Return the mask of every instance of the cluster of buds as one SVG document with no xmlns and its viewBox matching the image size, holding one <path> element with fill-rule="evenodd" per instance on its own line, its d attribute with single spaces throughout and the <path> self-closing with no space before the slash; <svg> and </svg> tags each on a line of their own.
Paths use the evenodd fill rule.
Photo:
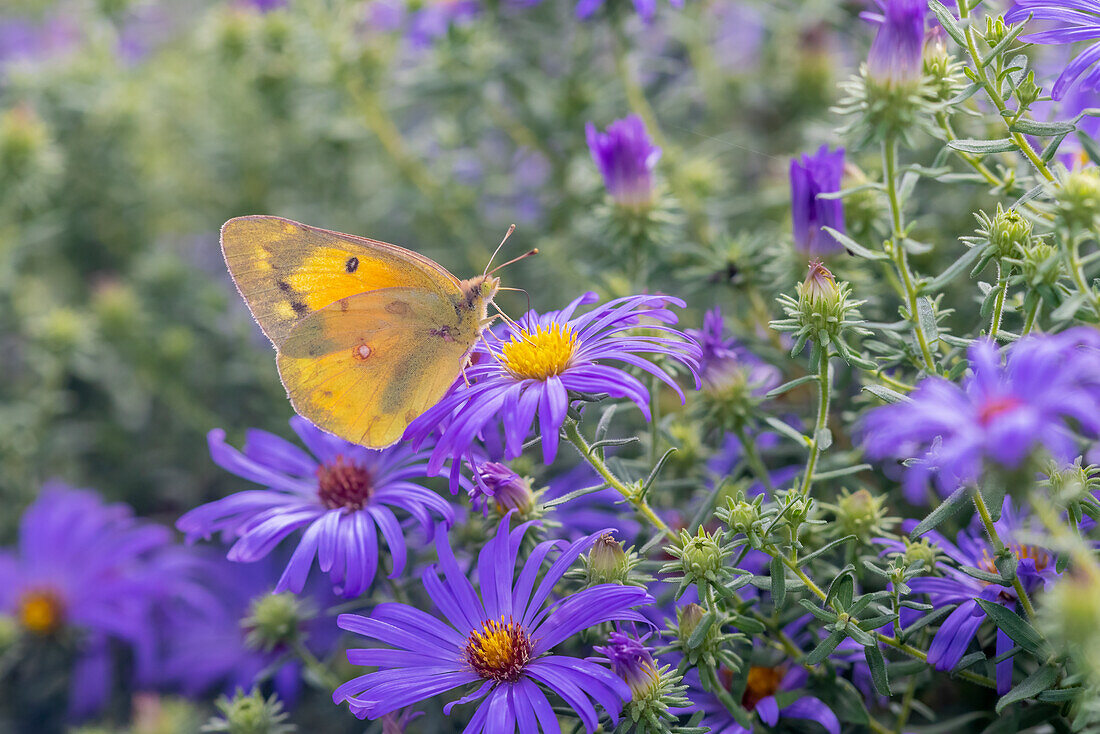
<svg viewBox="0 0 1100 734">
<path fill-rule="evenodd" d="M 850 301 L 851 289 L 847 283 L 837 283 L 832 274 L 819 260 L 811 264 L 806 279 L 797 286 L 797 299 L 783 293 L 778 300 L 788 318 L 771 322 L 770 326 L 778 331 L 795 333 L 795 343 L 790 355 L 799 354 L 808 341 L 812 341 L 811 363 L 815 368 L 825 349 L 831 346 L 848 363 L 867 369 L 874 369 L 875 364 L 855 354 L 846 340 L 853 335 L 867 335 L 871 332 L 863 328 L 858 308 L 864 301 Z"/>
</svg>

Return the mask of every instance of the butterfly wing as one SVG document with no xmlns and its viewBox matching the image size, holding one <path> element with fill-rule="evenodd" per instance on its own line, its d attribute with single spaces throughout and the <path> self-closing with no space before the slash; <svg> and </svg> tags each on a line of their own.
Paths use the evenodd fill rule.
<svg viewBox="0 0 1100 734">
<path fill-rule="evenodd" d="M 479 333 L 478 315 L 473 310 L 457 308 L 454 301 L 422 288 L 393 287 L 347 296 L 302 318 L 278 347 L 277 364 L 294 408 L 322 428 L 356 443 L 381 449 L 398 441 L 411 421 L 438 401 L 457 377 Z"/>
<path fill-rule="evenodd" d="M 309 315 L 347 296 L 383 288 L 406 287 L 421 289 L 444 299 L 457 298 L 461 293 L 457 279 L 445 269 L 422 255 L 390 244 L 313 227 L 282 218 L 269 216 L 246 216 L 229 220 L 221 229 L 221 239 L 223 254 L 234 281 L 264 333 L 279 347 L 297 323 Z"/>
</svg>

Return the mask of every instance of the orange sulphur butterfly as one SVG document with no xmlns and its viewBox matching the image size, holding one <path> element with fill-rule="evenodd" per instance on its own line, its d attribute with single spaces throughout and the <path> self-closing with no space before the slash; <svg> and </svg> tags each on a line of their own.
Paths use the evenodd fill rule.
<svg viewBox="0 0 1100 734">
<path fill-rule="evenodd" d="M 499 280 L 490 272 L 462 281 L 431 259 L 396 245 L 322 229 L 273 216 L 246 216 L 228 220 L 221 229 L 221 246 L 230 274 L 256 321 L 276 348 L 279 373 L 295 410 L 323 429 L 358 444 L 379 449 L 399 441 L 410 422 L 436 403 L 461 373 L 471 350 L 488 322 L 487 309 L 499 289 Z"/>
</svg>

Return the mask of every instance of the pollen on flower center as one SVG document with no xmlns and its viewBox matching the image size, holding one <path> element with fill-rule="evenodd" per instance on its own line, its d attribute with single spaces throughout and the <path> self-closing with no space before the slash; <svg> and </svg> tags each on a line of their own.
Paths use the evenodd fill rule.
<svg viewBox="0 0 1100 734">
<path fill-rule="evenodd" d="M 322 504 L 329 509 L 337 509 L 360 510 L 368 503 L 373 492 L 373 477 L 366 467 L 359 463 L 345 460 L 343 456 L 337 456 L 332 462 L 319 466 L 317 470 L 318 486 L 318 496 Z"/>
<path fill-rule="evenodd" d="M 752 666 L 748 673 L 745 691 L 742 696 L 742 706 L 747 710 L 752 711 L 764 699 L 776 693 L 783 678 L 783 671 L 779 668 L 774 667 Z"/>
<path fill-rule="evenodd" d="M 490 620 L 483 622 L 481 631 L 475 630 L 470 633 L 464 653 L 465 660 L 481 678 L 501 682 L 515 682 L 520 679 L 527 664 L 531 658 L 531 641 L 522 625 L 516 623 L 509 618 L 506 623 L 503 616 L 500 621 Z"/>
<path fill-rule="evenodd" d="M 18 618 L 23 627 L 33 633 L 44 636 L 52 634 L 62 626 L 64 615 L 64 606 L 62 600 L 55 592 L 48 590 L 34 590 L 26 593 L 20 598 L 18 606 Z"/>
<path fill-rule="evenodd" d="M 545 380 L 552 376 L 561 374 L 569 365 L 576 346 L 576 337 L 568 326 L 555 323 L 548 328 L 538 325 L 533 332 L 524 330 L 518 337 L 514 337 L 503 345 L 501 354 L 505 367 L 518 378 Z"/>
<path fill-rule="evenodd" d="M 1008 548 L 1013 552 L 1019 561 L 1030 559 L 1034 562 L 1035 570 L 1040 571 L 1045 570 L 1050 562 L 1050 556 L 1044 549 L 1030 545 L 1008 544 Z M 989 554 L 987 550 L 983 550 L 983 554 L 978 567 L 992 574 L 1000 574 L 994 560 Z"/>
</svg>

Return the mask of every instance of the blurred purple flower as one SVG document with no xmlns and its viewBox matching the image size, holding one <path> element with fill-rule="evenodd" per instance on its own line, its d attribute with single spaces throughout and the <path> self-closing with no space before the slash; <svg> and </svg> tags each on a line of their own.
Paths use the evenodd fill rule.
<svg viewBox="0 0 1100 734">
<path fill-rule="evenodd" d="M 395 602 L 376 605 L 369 617 L 351 614 L 340 615 L 339 627 L 388 646 L 348 650 L 348 662 L 377 670 L 352 679 L 333 692 L 334 702 L 347 701 L 355 715 L 375 719 L 395 710 L 471 683 L 478 688 L 443 708 L 447 715 L 456 704 L 483 699 L 465 730 L 470 733 L 523 731 L 557 731 L 557 718 L 539 683 L 558 694 L 575 712 L 590 733 L 599 723 L 593 701 L 598 702 L 616 723 L 623 704 L 631 696 L 628 686 L 608 669 L 588 660 L 549 653 L 553 648 L 582 631 L 607 621 L 646 621 L 634 608 L 653 601 L 644 588 L 607 584 L 591 587 L 546 606 L 552 590 L 569 568 L 598 537 L 596 533 L 565 546 L 536 585 L 539 573 L 552 550 L 567 545 L 561 541 L 545 541 L 534 547 L 516 578 L 517 553 L 530 522 L 509 531 L 510 514 L 501 521 L 496 536 L 483 547 L 476 563 L 479 593 L 457 565 L 447 538 L 442 533 L 437 537 L 438 565 L 423 574 L 424 588 L 447 623 L 419 609 Z"/>
<path fill-rule="evenodd" d="M 190 549 L 179 557 L 173 572 L 186 581 L 178 594 L 167 600 L 162 609 L 165 645 L 161 676 L 163 684 L 193 697 L 217 689 L 230 695 L 238 688 L 249 690 L 269 678 L 281 700 L 292 707 L 301 688 L 301 664 L 296 657 L 287 658 L 289 650 L 279 646 L 265 650 L 249 642 L 249 629 L 244 625 L 254 602 L 270 596 L 281 571 L 280 566 L 271 556 L 249 565 L 232 562 L 204 548 Z M 323 610 L 338 603 L 328 584 L 318 578 L 311 580 L 298 600 L 313 616 L 302 623 L 298 632 L 307 648 L 322 659 L 331 651 L 339 634 L 332 617 L 324 616 Z"/>
<path fill-rule="evenodd" d="M 494 429 L 498 419 L 505 433 L 505 458 L 517 458 L 536 418 L 541 436 L 544 462 L 548 464 L 557 456 L 560 429 L 566 418 L 571 391 L 631 399 L 649 420 L 649 392 L 644 383 L 621 367 L 610 366 L 609 361 L 634 366 L 666 383 L 683 398 L 683 391 L 666 371 L 641 355 L 663 355 L 695 372 L 699 351 L 698 345 L 670 325 L 678 319 L 668 306 L 684 307 L 681 300 L 664 296 L 629 296 L 604 303 L 583 314 L 574 315 L 579 306 L 596 303 L 596 293 L 587 293 L 575 299 L 562 310 L 541 315 L 531 310 L 519 320 L 520 335 L 507 326 L 495 343 L 478 343 L 473 354 L 481 358 L 465 370 L 469 385 L 459 381 L 443 399 L 413 422 L 405 436 L 419 443 L 440 432 L 427 469 L 434 476 L 448 459 L 471 458 L 477 435 Z M 648 334 L 630 333 L 643 328 Z"/>
<path fill-rule="evenodd" d="M 962 658 L 987 615 L 975 600 L 980 598 L 1015 611 L 1019 600 L 1013 587 L 978 580 L 947 564 L 936 566 L 945 576 L 922 576 L 907 582 L 914 593 L 927 595 L 931 604 L 936 608 L 958 605 L 940 625 L 928 650 L 928 662 L 941 671 L 951 671 Z M 1028 594 L 1045 589 L 1058 574 L 1054 557 L 1042 548 L 1026 544 L 1024 539 L 1041 531 L 1032 518 L 1023 516 L 1014 509 L 1010 498 L 1005 497 L 1000 518 L 994 525 L 1003 541 L 1018 558 L 1016 574 Z M 992 574 L 1000 574 L 993 561 L 994 553 L 976 517 L 969 531 L 959 531 L 955 545 L 936 530 L 924 534 L 944 555 L 959 565 L 977 568 Z M 1012 686 L 1013 659 L 1009 658 L 996 665 L 997 692 L 1003 696 Z M 1015 645 L 1006 633 L 997 629 L 996 655 L 1003 655 Z M 904 544 L 896 541 L 884 539 L 879 542 L 889 551 L 905 552 Z M 918 524 L 916 520 L 905 520 L 903 528 L 907 534 Z"/>
<path fill-rule="evenodd" d="M 923 73 L 923 50 L 925 38 L 925 28 L 928 10 L 927 0 L 876 0 L 882 14 L 865 13 L 862 17 L 879 26 L 868 59 L 868 72 L 873 79 L 883 84 L 909 84 L 919 81 Z"/>
<path fill-rule="evenodd" d="M 71 673 L 69 715 L 77 719 L 96 713 L 107 703 L 112 687 L 112 642 L 124 644 L 134 655 L 135 679 L 146 684 L 155 672 L 155 631 L 151 622 L 151 611 L 164 587 L 156 562 L 160 553 L 170 545 L 170 530 L 135 518 L 130 507 L 122 504 L 107 504 L 93 491 L 73 489 L 58 483 L 48 483 L 20 519 L 18 547 L 0 552 L 0 610 L 16 619 L 25 633 L 45 640 L 68 629 L 79 632 L 76 663 Z"/>
<path fill-rule="evenodd" d="M 686 329 L 685 333 L 700 344 L 702 351 L 699 366 L 700 379 L 704 386 L 718 387 L 735 373 L 753 387 L 753 393 L 760 397 L 778 385 L 782 376 L 777 368 L 765 362 L 755 355 L 734 336 L 727 334 L 721 308 L 716 306 L 704 314 L 702 329 Z"/>
<path fill-rule="evenodd" d="M 828 226 L 842 233 L 846 231 L 842 200 L 820 198 L 824 194 L 834 194 L 840 191 L 845 162 L 845 152 L 843 148 L 832 151 L 824 145 L 814 154 L 792 159 L 790 166 L 790 179 L 794 241 L 797 252 L 808 259 L 843 252 L 844 248 L 834 236 L 824 231 L 823 227 Z"/>
<path fill-rule="evenodd" d="M 22 18 L 0 17 L 0 64 L 11 62 L 35 62 L 46 61 L 76 49 L 82 39 L 81 27 L 73 20 L 59 13 L 45 18 L 38 23 Z"/>
<path fill-rule="evenodd" d="M 1055 100 L 1062 100 L 1069 88 L 1076 83 L 1090 89 L 1100 89 L 1100 69 L 1096 65 L 1100 58 L 1100 13 L 1100 0 L 1017 0 L 1005 17 L 1006 22 L 1017 23 L 1025 21 L 1030 17 L 1039 21 L 1051 21 L 1053 26 L 1044 30 L 1020 36 L 1020 40 L 1030 43 L 1051 45 L 1072 44 L 1082 41 L 1093 42 L 1064 68 L 1050 92 Z"/>
<path fill-rule="evenodd" d="M 577 18 L 584 20 L 590 17 L 605 4 L 605 0 L 578 0 L 575 10 Z M 649 23 L 655 16 L 657 8 L 657 0 L 632 0 L 636 11 L 644 22 Z M 670 0 L 670 6 L 677 8 L 683 8 L 683 0 Z"/>
<path fill-rule="evenodd" d="M 1018 468 L 1035 448 L 1043 448 L 1062 461 L 1070 461 L 1079 453 L 1071 427 L 1077 426 L 1095 437 L 1100 431 L 1100 333 L 1090 327 L 1079 327 L 1056 335 L 1028 336 L 1003 351 L 989 341 L 977 341 L 968 352 L 972 373 L 961 386 L 938 377 L 925 378 L 907 400 L 872 410 L 863 421 L 864 446 L 870 458 L 920 459 L 906 471 L 904 490 L 907 498 L 916 504 L 925 502 L 924 487 L 932 474 L 945 497 L 962 484 L 976 480 L 987 461 L 1009 469 Z M 1007 351 L 1006 365 L 1000 360 Z"/>
<path fill-rule="evenodd" d="M 301 592 L 316 556 L 320 570 L 349 598 L 362 594 L 372 584 L 379 561 L 378 533 L 382 535 L 391 555 L 393 579 L 403 572 L 407 555 L 403 529 L 392 508 L 404 509 L 431 536 L 437 518 L 449 526 L 454 518 L 452 506 L 437 494 L 410 481 L 424 476 L 426 455 L 401 445 L 378 451 L 352 444 L 322 431 L 300 417 L 291 418 L 291 426 L 310 453 L 273 434 L 254 429 L 247 432 L 243 454 L 225 443 L 225 432 L 217 428 L 208 434 L 212 460 L 227 471 L 266 487 L 262 490 L 244 491 L 191 510 L 179 519 L 177 526 L 191 541 L 220 532 L 238 538 L 227 554 L 231 561 L 253 562 L 268 555 L 285 538 L 300 528 L 305 530 L 275 590 Z"/>
<path fill-rule="evenodd" d="M 703 688 L 697 672 L 693 669 L 684 676 L 684 681 L 688 686 L 687 697 L 694 702 L 689 712 L 701 711 L 704 715 L 699 725 L 710 727 L 712 734 L 750 734 L 757 729 L 757 718 L 762 725 L 761 731 L 772 731 L 781 719 L 803 719 L 817 722 L 831 734 L 840 734 L 840 724 L 834 712 L 821 700 L 812 696 L 800 696 L 782 708 L 778 705 L 777 694 L 796 690 L 804 686 L 808 678 L 807 670 L 795 664 L 775 666 L 752 666 L 748 669 L 746 686 L 739 702 L 753 718 L 753 725 L 747 729 L 739 724 L 721 701 L 713 694 Z M 718 676 L 728 687 L 732 681 L 731 672 L 721 669 Z"/>
<path fill-rule="evenodd" d="M 615 202 L 624 207 L 642 209 L 652 204 L 655 193 L 654 189 L 653 172 L 661 154 L 661 149 L 653 144 L 649 137 L 643 120 L 637 115 L 632 115 L 609 124 L 605 133 L 599 133 L 593 123 L 586 124 L 586 138 L 592 156 L 600 170 L 608 193 Z"/>
</svg>

